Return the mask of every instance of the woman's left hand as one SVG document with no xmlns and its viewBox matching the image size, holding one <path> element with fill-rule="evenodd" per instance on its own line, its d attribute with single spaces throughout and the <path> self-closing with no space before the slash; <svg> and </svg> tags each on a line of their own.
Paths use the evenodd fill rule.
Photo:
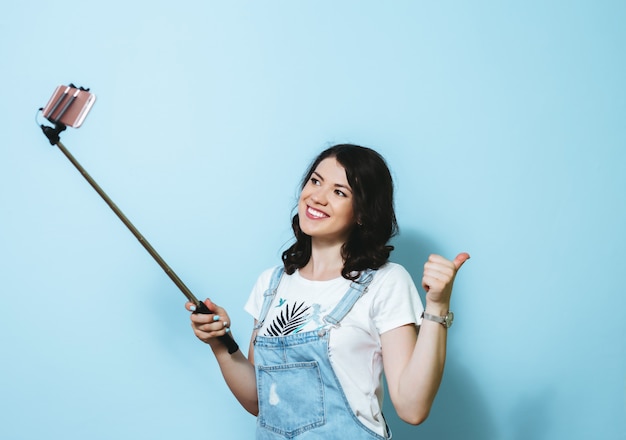
<svg viewBox="0 0 626 440">
<path fill-rule="evenodd" d="M 445 309 L 449 307 L 453 284 L 456 274 L 460 268 L 470 256 L 468 253 L 460 253 L 451 261 L 439 255 L 434 254 L 430 255 L 428 260 L 424 266 L 424 274 L 422 280 L 422 286 L 427 293 L 426 298 L 426 303 L 442 305 Z"/>
</svg>

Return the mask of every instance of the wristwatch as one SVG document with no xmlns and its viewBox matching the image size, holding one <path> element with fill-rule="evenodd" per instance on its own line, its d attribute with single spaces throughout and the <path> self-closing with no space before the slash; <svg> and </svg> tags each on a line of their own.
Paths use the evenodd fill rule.
<svg viewBox="0 0 626 440">
<path fill-rule="evenodd" d="M 425 312 L 422 313 L 421 318 L 424 319 L 439 323 L 446 328 L 451 327 L 454 319 L 454 315 L 452 311 L 448 311 L 448 313 L 444 316 L 438 316 L 429 314 Z"/>
</svg>

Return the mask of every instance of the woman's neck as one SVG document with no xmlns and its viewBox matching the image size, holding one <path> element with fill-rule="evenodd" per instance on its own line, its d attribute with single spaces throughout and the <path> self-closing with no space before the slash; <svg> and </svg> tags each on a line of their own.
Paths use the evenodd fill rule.
<svg viewBox="0 0 626 440">
<path fill-rule="evenodd" d="M 300 269 L 300 275 L 307 279 L 318 281 L 322 281 L 334 279 L 341 276 L 344 265 L 344 261 L 341 255 L 341 249 L 344 243 L 331 245 L 321 245 L 312 243 L 312 248 L 311 257 L 306 265 Z"/>
</svg>

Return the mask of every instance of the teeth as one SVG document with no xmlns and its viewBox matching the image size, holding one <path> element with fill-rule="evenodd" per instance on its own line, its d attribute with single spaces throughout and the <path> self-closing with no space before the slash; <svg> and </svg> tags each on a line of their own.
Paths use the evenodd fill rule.
<svg viewBox="0 0 626 440">
<path fill-rule="evenodd" d="M 327 217 L 324 213 L 321 212 L 309 207 L 308 210 L 309 214 L 316 218 L 320 218 Z"/>
</svg>

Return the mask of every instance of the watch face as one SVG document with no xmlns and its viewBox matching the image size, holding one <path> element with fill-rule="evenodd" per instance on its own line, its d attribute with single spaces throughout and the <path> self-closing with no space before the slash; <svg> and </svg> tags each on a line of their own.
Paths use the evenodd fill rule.
<svg viewBox="0 0 626 440">
<path fill-rule="evenodd" d="M 453 312 L 448 312 L 448 314 L 444 317 L 445 321 L 445 324 L 444 324 L 447 328 L 451 327 L 452 324 L 454 319 L 454 315 Z"/>
</svg>

